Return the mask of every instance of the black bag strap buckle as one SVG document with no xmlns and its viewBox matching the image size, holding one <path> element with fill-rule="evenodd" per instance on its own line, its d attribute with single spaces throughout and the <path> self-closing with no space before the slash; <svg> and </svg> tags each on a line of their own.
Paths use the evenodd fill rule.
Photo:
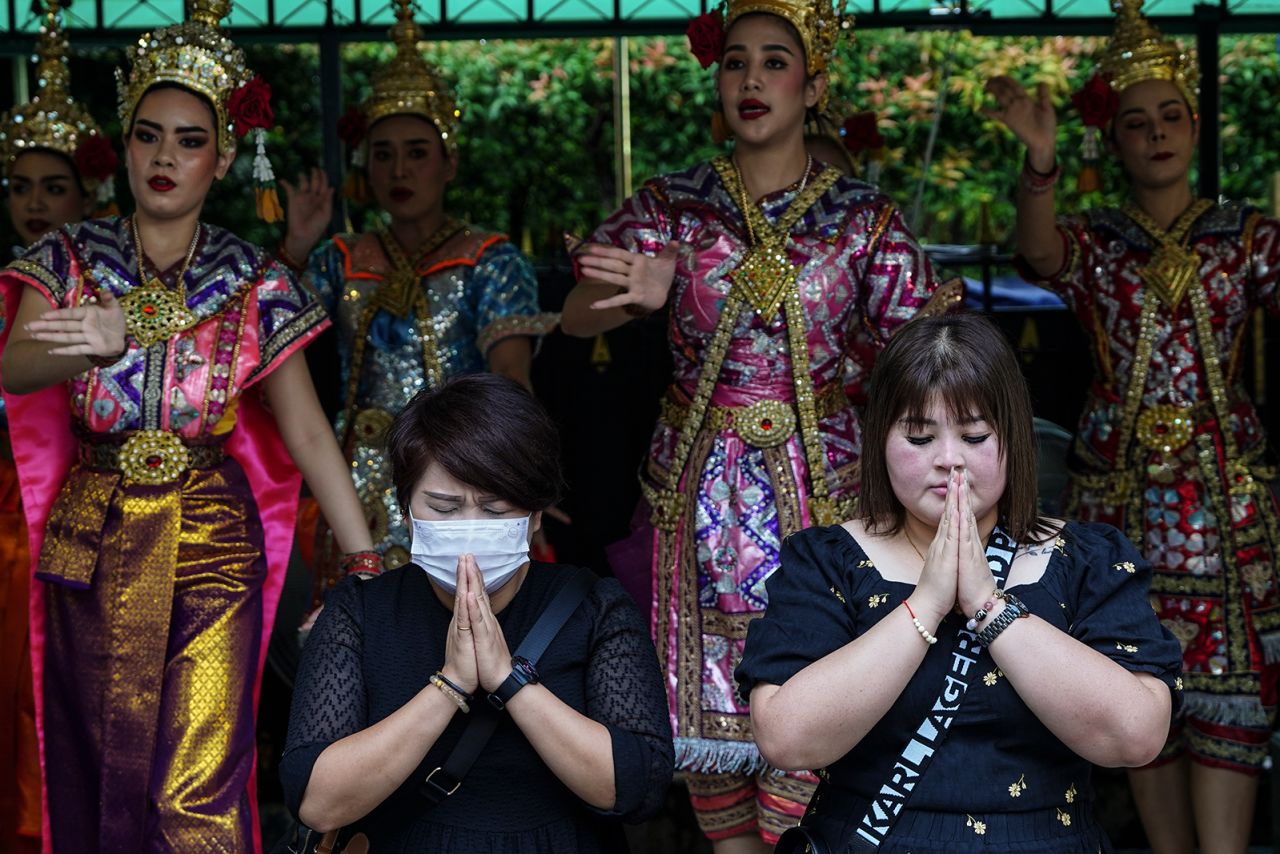
<svg viewBox="0 0 1280 854">
<path fill-rule="evenodd" d="M 424 780 L 421 790 L 423 796 L 433 803 L 438 803 L 452 795 L 458 790 L 462 783 L 461 779 L 456 779 L 441 766 L 431 771 Z"/>
</svg>

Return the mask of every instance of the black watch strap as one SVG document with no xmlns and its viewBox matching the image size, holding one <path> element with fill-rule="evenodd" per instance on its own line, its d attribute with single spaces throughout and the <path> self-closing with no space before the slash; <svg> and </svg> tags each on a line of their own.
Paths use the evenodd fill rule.
<svg viewBox="0 0 1280 854">
<path fill-rule="evenodd" d="M 420 792 L 430 805 L 435 805 L 456 792 L 465 776 L 489 740 L 501 719 L 501 715 L 482 705 L 472 707 L 471 719 L 455 747 L 442 765 L 431 771 L 420 788 Z M 578 569 L 561 588 L 537 620 L 515 652 L 516 656 L 531 663 L 537 661 L 550 643 L 597 582 L 597 577 L 590 570 Z"/>
<path fill-rule="evenodd" d="M 535 684 L 540 680 L 534 666 L 527 658 L 517 655 L 512 658 L 512 671 L 504 681 L 494 692 L 489 695 L 489 701 L 495 708 L 502 710 L 514 695 L 522 688 L 529 684 Z"/>
</svg>

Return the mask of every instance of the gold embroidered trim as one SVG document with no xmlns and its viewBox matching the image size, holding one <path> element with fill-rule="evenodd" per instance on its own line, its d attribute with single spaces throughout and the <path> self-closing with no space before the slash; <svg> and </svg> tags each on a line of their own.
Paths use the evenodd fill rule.
<svg viewBox="0 0 1280 854">
<path fill-rule="evenodd" d="M 1192 226 L 1214 204 L 1201 198 L 1180 215 L 1166 232 L 1135 204 L 1126 205 L 1123 212 L 1153 238 L 1157 245 L 1148 264 L 1138 273 L 1144 284 L 1172 310 L 1176 310 L 1183 298 L 1193 285 L 1199 286 L 1199 270 L 1200 260 L 1195 250 L 1189 250 L 1186 245 Z"/>
<path fill-rule="evenodd" d="M 802 265 L 793 264 L 786 251 L 791 230 L 817 201 L 839 179 L 839 170 L 826 167 L 797 194 L 776 225 L 770 223 L 757 204 L 752 202 L 736 166 L 730 157 L 721 155 L 711 163 L 732 199 L 742 213 L 750 247 L 747 254 L 729 277 L 738 296 L 754 308 L 763 321 L 771 321 L 788 293 L 795 288 Z"/>
<path fill-rule="evenodd" d="M 737 322 L 748 303 L 736 282 L 725 300 L 708 346 L 688 415 L 679 433 L 665 484 L 656 489 L 642 480 L 642 492 L 652 508 L 651 522 L 660 530 L 675 531 L 687 500 L 677 487 L 685 472 L 695 438 L 703 428 L 713 393 Z M 800 306 L 798 291 L 793 286 L 785 298 L 793 377 L 796 387 L 796 407 L 800 415 L 801 435 L 810 461 L 815 454 L 820 463 L 824 457 L 819 446 L 810 452 L 808 447 L 817 437 L 813 384 L 809 372 L 807 345 L 804 340 L 803 312 L 792 309 Z M 770 225 L 757 205 L 748 205 L 743 218 L 756 233 L 785 241 L 791 228 L 838 178 L 838 171 L 827 167 L 808 187 L 795 198 L 777 226 Z M 743 186 L 729 158 L 721 156 L 712 162 L 733 199 L 733 189 Z M 811 515 L 815 498 L 826 499 L 825 469 L 811 467 L 810 476 L 815 495 L 810 499 Z M 799 353 L 795 350 L 797 318 L 800 322 Z M 757 218 L 763 226 L 755 229 Z"/>
<path fill-rule="evenodd" d="M 416 267 L 456 235 L 467 229 L 465 224 L 450 218 L 420 247 L 415 262 L 411 264 L 393 235 L 385 227 L 375 234 L 391 267 L 384 281 L 372 294 L 360 314 L 353 339 L 352 357 L 344 403 L 342 448 L 347 449 L 353 430 L 353 421 L 370 327 L 378 311 L 385 310 L 400 318 L 413 317 L 422 345 L 425 386 L 436 389 L 444 382 L 444 372 L 439 357 L 430 305 Z"/>
</svg>

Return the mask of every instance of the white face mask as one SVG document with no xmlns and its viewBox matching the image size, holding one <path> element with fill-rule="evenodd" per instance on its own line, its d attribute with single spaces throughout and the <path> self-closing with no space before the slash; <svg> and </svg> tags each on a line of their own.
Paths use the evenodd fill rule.
<svg viewBox="0 0 1280 854">
<path fill-rule="evenodd" d="M 531 516 L 518 518 L 430 521 L 418 520 L 409 514 L 412 527 L 411 561 L 424 568 L 430 577 L 451 595 L 457 590 L 457 561 L 462 554 L 473 554 L 480 570 L 486 591 L 491 593 L 505 584 L 528 559 L 529 549 L 528 530 Z"/>
</svg>

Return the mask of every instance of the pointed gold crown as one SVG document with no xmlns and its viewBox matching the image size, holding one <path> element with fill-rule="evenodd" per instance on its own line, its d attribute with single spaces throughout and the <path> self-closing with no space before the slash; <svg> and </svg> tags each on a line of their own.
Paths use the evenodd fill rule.
<svg viewBox="0 0 1280 854">
<path fill-rule="evenodd" d="M 1193 112 L 1198 112 L 1198 71 L 1194 56 L 1181 48 L 1175 40 L 1166 38 L 1140 11 L 1144 0 L 1111 0 L 1117 16 L 1115 32 L 1100 57 L 1099 66 L 1117 95 L 1134 84 L 1147 80 L 1167 80 L 1175 84 L 1186 99 Z"/>
<path fill-rule="evenodd" d="M 807 73 L 812 76 L 825 70 L 832 56 L 841 31 L 850 25 L 850 20 L 844 20 L 830 0 L 726 0 L 724 8 L 724 28 L 726 32 L 739 17 L 755 13 L 770 14 L 788 21 L 799 33 L 805 53 Z"/>
<path fill-rule="evenodd" d="M 187 0 L 189 21 L 144 34 L 127 51 L 131 67 L 127 74 L 121 68 L 116 71 L 120 119 L 126 131 L 130 128 L 139 103 L 150 88 L 160 83 L 173 83 L 207 97 L 215 109 L 219 152 L 226 153 L 234 151 L 237 139 L 228 112 L 228 101 L 232 93 L 252 79 L 253 74 L 246 66 L 244 52 L 220 31 L 219 23 L 231 10 L 231 0 Z"/>
<path fill-rule="evenodd" d="M 26 103 L 15 106 L 0 118 L 0 160 L 5 178 L 9 177 L 11 170 L 19 155 L 32 149 L 46 149 L 60 153 L 75 162 L 75 151 L 90 136 L 101 136 L 101 131 L 87 111 L 70 97 L 69 91 L 68 42 L 62 29 L 61 14 L 57 0 L 49 0 L 36 48 L 36 94 Z M 87 191 L 96 188 L 97 180 L 81 174 L 79 178 Z"/>
<path fill-rule="evenodd" d="M 381 119 L 395 115 L 409 115 L 424 118 L 435 126 L 450 151 L 456 150 L 457 125 L 461 114 L 438 72 L 420 54 L 417 46 L 423 34 L 413 19 L 414 11 L 411 0 L 397 0 L 397 22 L 390 31 L 396 52 L 390 63 L 375 75 L 372 82 L 372 92 L 361 106 L 368 128 Z"/>
</svg>

